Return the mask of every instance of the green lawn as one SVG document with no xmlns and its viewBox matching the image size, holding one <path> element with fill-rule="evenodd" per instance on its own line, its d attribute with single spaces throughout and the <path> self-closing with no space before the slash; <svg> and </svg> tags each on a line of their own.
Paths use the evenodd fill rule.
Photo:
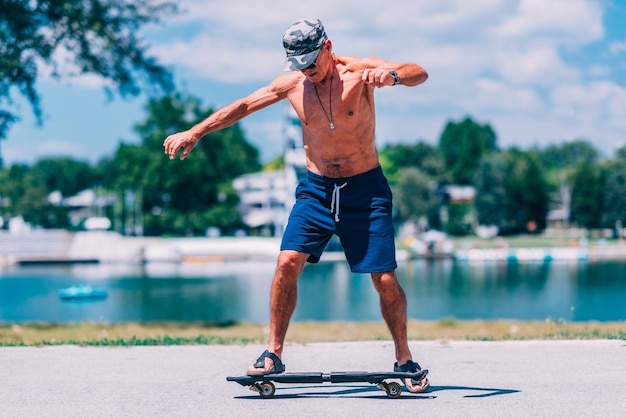
<svg viewBox="0 0 626 418">
<path fill-rule="evenodd" d="M 247 344 L 255 343 L 264 344 L 269 336 L 267 324 L 236 323 L 218 324 L 190 323 L 125 323 L 112 325 L 86 322 L 75 324 L 0 324 L 0 346 L 37 346 L 60 345 L 99 346 L 168 345 Z M 507 340 L 588 339 L 615 339 L 626 340 L 626 322 L 598 322 L 570 323 L 562 321 L 458 321 L 453 318 L 444 318 L 438 321 L 409 321 L 408 334 L 410 340 L 430 341 L 465 340 L 482 340 L 486 341 Z M 287 343 L 390 340 L 389 332 L 383 322 L 295 322 L 290 325 L 287 337 Z"/>
</svg>

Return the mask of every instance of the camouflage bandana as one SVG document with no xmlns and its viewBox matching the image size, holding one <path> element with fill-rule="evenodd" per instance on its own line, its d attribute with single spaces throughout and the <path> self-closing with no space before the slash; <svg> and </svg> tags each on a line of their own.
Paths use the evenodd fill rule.
<svg viewBox="0 0 626 418">
<path fill-rule="evenodd" d="M 283 36 L 283 45 L 285 49 L 287 57 L 285 63 L 285 70 L 301 70 L 309 66 L 314 63 L 325 41 L 328 39 L 323 26 L 320 20 L 312 18 L 303 18 L 292 24 L 287 30 Z"/>
</svg>

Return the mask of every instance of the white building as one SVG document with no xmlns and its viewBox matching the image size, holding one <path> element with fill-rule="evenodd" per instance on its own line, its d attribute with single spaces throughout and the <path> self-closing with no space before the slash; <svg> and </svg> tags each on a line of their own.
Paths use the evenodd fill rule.
<svg viewBox="0 0 626 418">
<path fill-rule="evenodd" d="M 298 183 L 306 174 L 306 160 L 302 142 L 300 121 L 290 107 L 285 116 L 284 132 L 285 138 L 285 149 L 284 160 L 285 166 L 283 170 L 253 173 L 240 176 L 233 181 L 234 188 L 238 191 L 240 198 L 240 210 L 244 222 L 248 227 L 259 230 L 265 235 L 281 236 L 286 224 L 288 215 L 295 200 L 295 190 Z"/>
</svg>

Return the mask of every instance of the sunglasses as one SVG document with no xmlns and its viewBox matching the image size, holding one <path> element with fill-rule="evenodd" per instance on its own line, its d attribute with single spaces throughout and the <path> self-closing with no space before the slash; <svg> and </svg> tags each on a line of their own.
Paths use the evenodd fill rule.
<svg viewBox="0 0 626 418">
<path fill-rule="evenodd" d="M 318 54 L 314 62 L 308 66 L 300 70 L 300 71 L 304 72 L 305 71 L 309 71 L 314 69 L 317 68 L 317 62 L 319 58 L 322 53 L 323 47 Z"/>
</svg>

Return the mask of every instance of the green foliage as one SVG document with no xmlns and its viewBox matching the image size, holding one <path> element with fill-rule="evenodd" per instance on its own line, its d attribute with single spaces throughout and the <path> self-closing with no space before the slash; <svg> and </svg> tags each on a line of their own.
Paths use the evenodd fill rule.
<svg viewBox="0 0 626 418">
<path fill-rule="evenodd" d="M 400 179 L 401 170 L 405 168 L 416 168 L 429 178 L 437 181 L 441 181 L 444 174 L 444 164 L 440 151 L 435 147 L 423 142 L 418 142 L 415 144 L 390 144 L 384 147 L 380 153 L 381 165 L 391 185 L 395 185 Z"/>
<path fill-rule="evenodd" d="M 48 193 L 55 191 L 59 191 L 63 196 L 67 197 L 72 196 L 80 192 L 93 186 L 97 181 L 96 175 L 94 171 L 90 166 L 88 162 L 78 161 L 65 157 L 60 157 L 56 158 L 44 158 L 36 162 L 30 170 L 30 174 L 35 185 L 40 186 Z"/>
<path fill-rule="evenodd" d="M 542 167 L 536 153 L 513 150 L 509 152 L 509 161 L 506 175 L 504 179 L 504 186 L 506 198 L 505 205 L 507 211 L 508 225 L 509 232 L 537 232 L 545 229 L 545 222 L 548 209 L 548 185 L 543 175 Z"/>
<path fill-rule="evenodd" d="M 217 345 L 248 344 L 256 341 L 246 338 L 234 338 L 215 336 L 209 336 L 201 335 L 189 337 L 173 337 L 166 335 L 162 336 L 141 338 L 134 337 L 128 338 L 117 338 L 111 339 L 107 338 L 83 340 L 44 340 L 29 344 L 33 346 L 47 346 L 70 345 L 84 346 L 105 347 L 150 346 L 196 345 Z M 13 343 L 0 341 L 0 347 L 21 347 L 30 345 L 22 342 Z"/>
<path fill-rule="evenodd" d="M 471 204 L 459 202 L 460 203 L 452 202 L 448 204 L 448 220 L 444 228 L 447 233 L 453 236 L 463 236 L 471 234 L 474 223 L 473 208 Z"/>
<path fill-rule="evenodd" d="M 65 228 L 70 227 L 67 208 L 50 204 L 49 195 L 53 192 L 61 192 L 63 196 L 68 197 L 93 186 L 98 180 L 88 163 L 65 158 L 46 158 L 35 163 L 32 167 L 22 164 L 16 164 L 5 170 L 0 170 L 0 195 L 5 203 L 0 214 L 7 218 L 15 216 L 22 216 L 24 220 L 35 225 L 50 228 Z"/>
<path fill-rule="evenodd" d="M 483 157 L 475 173 L 474 182 L 477 191 L 475 205 L 477 220 L 480 225 L 496 225 L 502 233 L 512 233 L 527 232 L 529 227 L 535 233 L 545 228 L 545 220 L 548 209 L 550 188 L 545 178 L 545 172 L 536 152 L 512 149 L 508 151 L 496 152 Z"/>
<path fill-rule="evenodd" d="M 450 174 L 452 183 L 465 185 L 471 184 L 476 170 L 482 157 L 488 153 L 496 150 L 496 137 L 495 133 L 489 125 L 479 125 L 470 118 L 467 118 L 458 123 L 452 122 L 448 122 L 440 138 L 439 147 L 444 159 L 446 171 Z"/>
<path fill-rule="evenodd" d="M 48 200 L 48 194 L 53 190 L 48 190 L 42 182 L 37 180 L 30 167 L 22 164 L 15 164 L 8 169 L 2 171 L 0 186 L 0 195 L 5 203 L 1 215 L 6 218 L 17 216 L 22 216 L 26 222 L 28 222 L 46 227 L 66 227 L 68 224 L 65 211 L 50 204 Z"/>
<path fill-rule="evenodd" d="M 435 183 L 425 174 L 417 168 L 403 168 L 397 172 L 397 181 L 394 187 L 394 197 L 396 214 L 396 220 L 400 222 L 409 221 L 417 222 L 421 217 L 432 218 L 433 214 L 432 212 L 436 210 L 438 202 L 435 196 Z"/>
<path fill-rule="evenodd" d="M 508 160 L 505 152 L 494 152 L 482 158 L 482 159 L 475 173 L 474 182 L 476 189 L 476 197 L 475 204 L 477 220 L 480 225 L 494 225 L 502 229 L 506 229 L 508 217 L 505 204 L 506 200 L 505 179 L 507 175 Z"/>
<path fill-rule="evenodd" d="M 549 171 L 555 169 L 561 169 L 567 167 L 577 167 L 583 164 L 591 164 L 596 163 L 599 157 L 598 151 L 589 143 L 580 139 L 578 140 L 556 145 L 550 145 L 541 150 L 537 149 L 536 152 L 544 168 Z"/>
<path fill-rule="evenodd" d="M 603 199 L 605 188 L 606 173 L 603 166 L 589 161 L 578 166 L 573 175 L 573 185 L 571 207 L 571 221 L 581 227 L 586 228 L 593 229 L 602 227 Z"/>
<path fill-rule="evenodd" d="M 583 178 L 585 170 L 589 175 L 596 176 L 589 171 L 599 167 L 599 153 L 592 145 L 583 140 L 578 140 L 550 145 L 543 149 L 537 149 L 533 150 L 542 163 L 545 178 L 551 191 L 550 198 L 553 207 L 571 211 L 569 223 L 599 227 L 600 223 L 598 214 L 591 213 L 597 210 L 592 207 L 602 204 L 601 189 L 595 189 L 587 182 L 598 181 L 602 179 Z M 584 215 L 581 210 L 586 212 L 588 208 L 592 211 Z M 601 187 L 598 182 L 596 186 Z"/>
<path fill-rule="evenodd" d="M 603 212 L 602 223 L 604 227 L 611 228 L 615 228 L 616 222 L 620 221 L 622 225 L 626 225 L 626 152 L 622 150 L 614 160 L 609 163 L 607 170 L 605 186 L 605 192 L 603 198 Z"/>
<path fill-rule="evenodd" d="M 444 317 L 440 319 L 439 318 L 438 325 L 445 328 L 454 327 L 458 325 L 458 321 L 453 317 Z"/>
<path fill-rule="evenodd" d="M 18 215 L 37 226 L 52 227 L 69 227 L 67 208 L 48 203 L 48 195 L 58 189 L 66 198 L 94 186 L 104 187 L 118 196 L 118 213 L 126 213 L 126 205 L 137 205 L 124 197 L 130 193 L 140 197 L 145 233 L 149 235 L 174 234 L 203 234 L 208 226 L 217 226 L 225 230 L 241 227 L 240 215 L 237 210 L 238 196 L 232 185 L 232 180 L 239 175 L 260 170 L 258 150 L 246 141 L 240 127 L 236 125 L 204 137 L 185 161 L 168 159 L 163 150 L 163 141 L 169 134 L 186 129 L 204 119 L 213 110 L 202 108 L 198 99 L 177 94 L 173 94 L 157 99 L 151 99 L 146 106 L 147 115 L 144 121 L 136 125 L 135 129 L 142 139 L 142 144 L 138 145 L 121 143 L 113 156 L 102 160 L 93 168 L 86 163 L 66 158 L 44 158 L 32 166 L 16 165 L 4 170 L 0 169 L 0 198 L 7 203 L 0 214 L 7 218 Z"/>
<path fill-rule="evenodd" d="M 504 234 L 526 232 L 533 224 L 537 233 L 544 228 L 548 205 L 558 203 L 564 178 L 572 187 L 571 199 L 572 223 L 586 228 L 615 227 L 617 221 L 626 222 L 626 149 L 619 150 L 614 158 L 601 161 L 591 145 L 580 141 L 525 151 L 517 149 L 495 151 L 495 138 L 489 126 L 478 126 L 469 119 L 457 124 L 450 122 L 438 148 L 422 142 L 385 146 L 380 153 L 381 164 L 393 187 L 396 222 L 427 220 L 431 227 L 442 228 L 454 235 L 471 234 L 473 224 L 497 225 Z M 210 115 L 214 110 L 202 106 L 197 98 L 174 93 L 146 102 L 146 118 L 134 127 L 141 140 L 140 144 L 120 143 L 115 153 L 92 167 L 87 163 L 64 157 L 45 158 L 30 166 L 19 164 L 0 169 L 0 214 L 4 219 L 19 215 L 36 226 L 70 228 L 67 208 L 51 204 L 48 199 L 51 192 L 60 191 L 65 198 L 95 186 L 119 197 L 116 206 L 107 216 L 125 219 L 129 210 L 142 209 L 144 232 L 148 235 L 203 235 L 208 227 L 217 226 L 227 233 L 242 226 L 237 206 L 238 196 L 231 181 L 239 175 L 261 170 L 258 150 L 248 143 L 238 125 L 211 134 L 202 139 L 185 161 L 168 159 L 163 150 L 163 141 L 170 134 L 187 129 Z M 438 188 L 459 179 L 459 172 L 473 175 L 470 182 L 477 190 L 475 203 L 445 202 L 437 193 Z M 441 148 L 445 135 L 461 142 L 450 142 L 450 147 L 465 147 L 471 138 L 486 143 L 473 153 L 473 169 L 466 160 L 458 166 L 443 162 L 456 152 Z M 279 169 L 285 165 L 281 156 L 266 165 L 264 169 Z M 125 196 L 138 195 L 141 206 Z M 454 174 L 458 167 L 465 167 Z"/>
<path fill-rule="evenodd" d="M 446 182 L 447 178 L 441 153 L 437 148 L 424 142 L 420 141 L 414 144 L 390 144 L 384 147 L 380 153 L 381 165 L 392 187 L 394 194 L 395 222 L 400 223 L 407 221 L 416 222 L 424 218 L 430 226 L 439 226 L 438 206 L 439 200 L 436 196 L 436 188 L 439 183 Z"/>
<path fill-rule="evenodd" d="M 37 120 L 41 122 L 42 111 L 36 86 L 37 78 L 41 73 L 42 65 L 51 68 L 53 77 L 69 77 L 85 74 L 97 74 L 112 83 L 122 96 L 136 96 L 142 91 L 160 90 L 169 91 L 173 86 L 170 73 L 147 54 L 148 46 L 138 34 L 138 30 L 145 25 L 160 21 L 161 17 L 171 16 L 177 12 L 176 4 L 155 0 L 42 0 L 36 1 L 0 0 L 0 109 L 0 139 L 6 137 L 10 125 L 19 119 L 18 109 L 12 102 L 11 91 L 15 89 L 30 102 Z M 59 55 L 69 58 L 57 62 Z"/>
<path fill-rule="evenodd" d="M 240 226 L 240 221 L 236 206 L 238 199 L 231 185 L 232 180 L 239 175 L 260 170 L 258 150 L 246 141 L 239 126 L 235 125 L 207 136 L 198 143 L 190 156 L 183 161 L 177 159 L 169 160 L 163 151 L 162 142 L 169 134 L 183 130 L 199 122 L 212 113 L 212 109 L 203 109 L 196 98 L 183 97 L 179 93 L 150 101 L 146 108 L 148 115 L 146 120 L 135 127 L 143 142 L 141 146 L 121 144 L 112 160 L 103 162 L 108 168 L 110 187 L 116 190 L 142 190 L 146 234 L 157 235 L 165 233 L 177 234 L 202 233 L 209 226 L 217 226 L 226 229 Z"/>
<path fill-rule="evenodd" d="M 278 156 L 273 160 L 267 163 L 263 166 L 263 171 L 276 171 L 284 169 L 285 165 L 285 163 L 284 154 L 282 154 Z"/>
</svg>

